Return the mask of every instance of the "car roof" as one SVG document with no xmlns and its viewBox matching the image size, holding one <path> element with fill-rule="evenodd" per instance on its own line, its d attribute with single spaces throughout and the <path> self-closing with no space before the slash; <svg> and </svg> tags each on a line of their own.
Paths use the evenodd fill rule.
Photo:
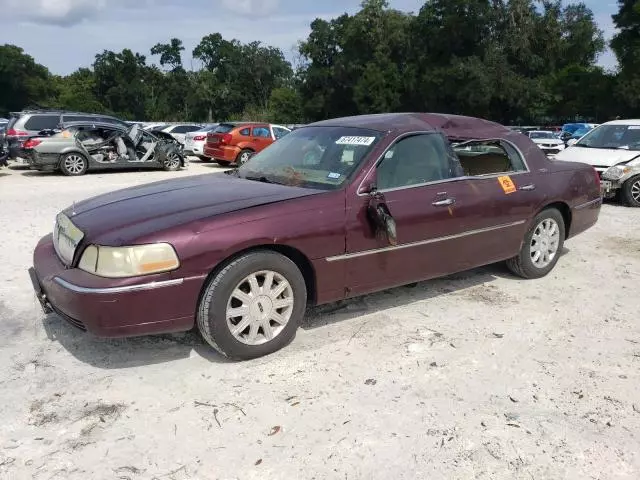
<svg viewBox="0 0 640 480">
<path fill-rule="evenodd" d="M 358 128 L 365 128 L 381 132 L 389 132 L 402 133 L 416 131 L 443 131 L 449 138 L 475 138 L 482 137 L 487 138 L 504 136 L 512 133 L 511 129 L 497 123 L 473 117 L 433 113 L 386 113 L 384 114 L 376 114 L 345 117 L 317 122 L 307 126 L 336 126 Z"/>
<path fill-rule="evenodd" d="M 114 128 L 122 130 L 126 130 L 129 126 L 125 124 L 118 124 L 107 122 L 100 122 L 78 121 L 74 121 L 70 122 L 62 122 L 61 127 L 67 128 L 77 126 L 90 126 L 98 128 Z"/>
<path fill-rule="evenodd" d="M 624 120 L 616 120 L 608 122 L 600 125 L 640 125 L 640 119 L 626 119 Z"/>
</svg>

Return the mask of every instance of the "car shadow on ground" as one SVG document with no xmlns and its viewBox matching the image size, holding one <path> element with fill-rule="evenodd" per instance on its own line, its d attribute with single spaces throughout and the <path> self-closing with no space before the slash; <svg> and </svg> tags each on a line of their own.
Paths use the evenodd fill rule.
<svg viewBox="0 0 640 480">
<path fill-rule="evenodd" d="M 56 341 L 78 360 L 101 369 L 120 369 L 166 363 L 188 358 L 194 355 L 199 356 L 213 363 L 227 363 L 232 362 L 225 358 L 208 345 L 196 330 L 175 334 L 167 334 L 119 339 L 107 339 L 99 338 L 77 329 L 55 314 L 45 316 L 43 323 L 48 339 Z"/>
<path fill-rule="evenodd" d="M 120 369 L 171 362 L 197 355 L 213 363 L 231 363 L 207 344 L 196 330 L 178 334 L 170 334 L 119 339 L 102 339 L 78 330 L 53 313 L 44 318 L 44 327 L 49 339 L 58 342 L 78 360 L 101 369 Z M 486 286 L 498 278 L 518 279 L 509 272 L 503 262 L 424 282 L 396 288 L 323 306 L 309 308 L 300 328 L 304 330 L 311 330 L 417 302 L 422 302 L 435 299 L 441 296 L 460 293 L 465 290 Z M 569 253 L 566 247 L 561 255 Z"/>
</svg>

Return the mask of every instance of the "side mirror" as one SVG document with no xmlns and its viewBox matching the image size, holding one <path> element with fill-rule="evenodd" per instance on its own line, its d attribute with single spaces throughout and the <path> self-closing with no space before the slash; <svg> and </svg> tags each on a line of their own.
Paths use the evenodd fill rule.
<svg viewBox="0 0 640 480">
<path fill-rule="evenodd" d="M 389 244 L 393 246 L 398 245 L 396 223 L 390 212 L 383 194 L 375 190 L 375 186 L 372 186 L 373 190 L 369 192 L 370 198 L 367 210 L 368 215 L 376 230 L 376 233 L 381 233 L 386 237 Z"/>
</svg>

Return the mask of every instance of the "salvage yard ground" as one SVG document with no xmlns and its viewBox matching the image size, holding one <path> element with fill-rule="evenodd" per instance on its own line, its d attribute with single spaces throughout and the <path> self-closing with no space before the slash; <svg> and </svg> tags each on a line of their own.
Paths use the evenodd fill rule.
<svg viewBox="0 0 640 480">
<path fill-rule="evenodd" d="M 221 171 L 218 166 L 194 162 L 187 171 L 90 174 L 76 179 L 21 170 L 0 170 L 0 414 L 0 478 L 13 479 L 343 479 L 640 479 L 640 210 L 605 204 L 597 227 L 569 242 L 557 267 L 547 278 L 530 282 L 513 277 L 501 264 L 312 310 L 291 345 L 270 357 L 237 364 L 220 358 L 194 333 L 109 341 L 92 338 L 73 329 L 53 314 L 45 319 L 32 294 L 27 272 L 36 241 L 51 230 L 55 214 L 74 201 L 107 191 L 161 179 Z"/>
</svg>

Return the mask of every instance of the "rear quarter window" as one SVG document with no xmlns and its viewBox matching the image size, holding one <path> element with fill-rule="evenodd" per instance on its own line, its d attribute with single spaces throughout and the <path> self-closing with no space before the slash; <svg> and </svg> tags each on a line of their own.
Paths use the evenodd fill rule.
<svg viewBox="0 0 640 480">
<path fill-rule="evenodd" d="M 57 115 L 36 115 L 29 118 L 25 123 L 24 128 L 27 130 L 35 131 L 39 131 L 47 129 L 53 129 L 57 127 L 60 122 L 60 117 Z"/>
<path fill-rule="evenodd" d="M 250 136 L 250 129 L 248 128 L 246 128 L 239 131 L 240 135 L 245 136 Z"/>
</svg>

